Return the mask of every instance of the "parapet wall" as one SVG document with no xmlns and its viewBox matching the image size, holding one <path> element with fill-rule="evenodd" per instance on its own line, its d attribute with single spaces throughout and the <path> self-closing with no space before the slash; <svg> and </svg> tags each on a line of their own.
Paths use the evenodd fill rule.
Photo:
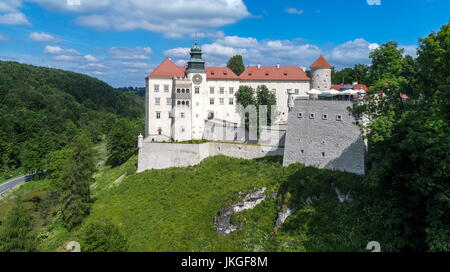
<svg viewBox="0 0 450 272">
<path fill-rule="evenodd" d="M 206 158 L 212 156 L 223 155 L 231 157 L 247 159 L 254 159 L 269 156 L 284 155 L 284 148 L 273 146 L 255 145 L 228 143 L 212 142 L 197 144 L 159 143 L 144 142 L 142 146 L 139 150 L 138 163 L 138 168 L 137 172 L 141 172 L 152 169 L 163 169 L 173 167 L 184 167 L 196 165 Z"/>
</svg>

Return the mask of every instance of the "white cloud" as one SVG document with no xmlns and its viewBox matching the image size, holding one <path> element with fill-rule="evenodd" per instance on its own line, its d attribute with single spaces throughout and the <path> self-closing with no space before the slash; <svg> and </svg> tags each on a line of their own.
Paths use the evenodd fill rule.
<svg viewBox="0 0 450 272">
<path fill-rule="evenodd" d="M 287 13 L 292 14 L 296 14 L 300 15 L 304 13 L 304 10 L 298 10 L 295 8 L 287 8 L 286 11 Z"/>
<path fill-rule="evenodd" d="M 111 29 L 119 31 L 127 31 L 141 29 L 164 34 L 168 38 L 178 38 L 196 32 L 201 32 L 210 33 L 212 29 L 234 23 L 251 15 L 242 0 L 199 0 L 195 1 L 187 0 L 120 0 L 122 1 L 110 0 L 81 1 L 81 5 L 67 5 L 66 1 L 60 0 L 28 0 L 38 3 L 47 8 L 61 12 L 70 12 L 79 14 L 75 21 L 78 24 L 103 30 Z"/>
<path fill-rule="evenodd" d="M 77 50 L 73 49 L 62 49 L 61 47 L 57 46 L 53 46 L 47 45 L 44 50 L 44 53 L 51 54 L 56 54 L 73 55 L 80 55 L 80 54 Z"/>
<path fill-rule="evenodd" d="M 80 66 L 79 68 L 87 70 L 88 69 L 104 69 L 108 68 L 103 64 L 99 63 L 88 63 L 88 64 Z"/>
<path fill-rule="evenodd" d="M 208 66 L 224 66 L 230 57 L 238 54 L 243 56 L 245 62 L 250 65 L 255 65 L 258 63 L 265 65 L 275 65 L 280 62 L 283 65 L 303 65 L 308 66 L 321 54 L 321 50 L 315 45 L 301 43 L 297 38 L 295 41 L 270 40 L 260 41 L 252 37 L 226 36 L 216 40 L 212 43 L 202 45 L 202 49 L 204 54 L 204 58 Z M 179 47 L 163 51 L 165 56 L 175 58 L 175 63 L 179 65 L 185 65 L 189 57 L 189 48 Z"/>
<path fill-rule="evenodd" d="M 59 61 L 75 61 L 79 60 L 78 56 L 68 55 L 56 55 L 58 56 L 54 56 L 53 59 Z"/>
<path fill-rule="evenodd" d="M 99 60 L 95 57 L 89 54 L 88 54 L 84 56 L 84 59 L 90 62 L 95 62 Z"/>
<path fill-rule="evenodd" d="M 29 21 L 23 13 L 19 11 L 20 6 L 21 8 L 22 1 L 20 0 L 2 0 L 0 3 L 0 24 L 15 25 L 30 25 Z"/>
<path fill-rule="evenodd" d="M 42 33 L 34 32 L 29 35 L 29 37 L 30 39 L 37 42 L 41 42 L 56 43 L 60 43 L 61 41 L 62 40 L 58 39 L 47 33 L 41 32 Z"/>
<path fill-rule="evenodd" d="M 325 56 L 331 61 L 339 65 L 348 65 L 357 63 L 368 64 L 370 63 L 369 54 L 380 46 L 376 43 L 370 43 L 364 39 L 358 38 L 353 41 L 349 41 L 345 43 L 334 48 L 329 55 Z"/>
<path fill-rule="evenodd" d="M 134 49 L 130 48 L 118 47 L 113 47 L 109 49 L 109 52 L 113 58 L 120 59 L 130 60 L 149 59 L 151 54 L 153 53 L 152 49 L 149 47 L 137 47 Z"/>
</svg>

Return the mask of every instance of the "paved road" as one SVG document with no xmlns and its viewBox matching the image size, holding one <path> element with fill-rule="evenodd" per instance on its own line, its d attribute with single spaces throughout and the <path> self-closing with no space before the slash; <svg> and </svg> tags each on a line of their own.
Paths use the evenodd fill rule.
<svg viewBox="0 0 450 272">
<path fill-rule="evenodd" d="M 34 176 L 32 175 L 26 175 L 28 176 L 24 176 L 14 179 L 13 179 L 7 182 L 0 184 L 0 196 L 4 193 L 10 190 L 14 187 L 25 182 L 29 180 Z"/>
</svg>

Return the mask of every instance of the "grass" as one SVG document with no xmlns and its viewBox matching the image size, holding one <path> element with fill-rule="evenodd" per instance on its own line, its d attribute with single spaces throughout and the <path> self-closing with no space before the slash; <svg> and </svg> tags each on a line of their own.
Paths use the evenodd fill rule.
<svg viewBox="0 0 450 272">
<path fill-rule="evenodd" d="M 272 157 L 253 160 L 248 160 L 219 156 L 208 158 L 198 165 L 184 168 L 174 168 L 148 171 L 136 174 L 137 156 L 133 156 L 130 160 L 118 167 L 113 168 L 106 165 L 100 165 L 94 177 L 95 181 L 91 186 L 91 193 L 93 202 L 91 214 L 85 218 L 84 223 L 106 219 L 111 219 L 127 237 L 129 251 L 363 251 L 370 238 L 363 214 L 358 207 L 357 194 L 361 177 L 351 174 L 313 168 L 298 164 L 286 168 L 282 166 L 282 157 Z M 253 209 L 232 216 L 232 223 L 237 224 L 243 223 L 243 227 L 229 235 L 224 236 L 217 233 L 213 225 L 213 220 L 222 208 L 238 202 L 244 196 L 240 192 L 246 193 L 261 187 L 267 187 L 266 194 L 277 191 L 279 197 L 267 199 Z M 51 217 L 37 220 L 35 230 L 40 236 L 40 251 L 61 251 L 67 242 L 78 239 L 80 226 L 68 231 L 62 225 L 56 210 Z M 39 199 L 43 199 L 49 188 L 51 182 L 44 180 L 28 182 L 14 192 L 14 197 L 29 203 L 31 209 L 35 211 Z M 277 231 L 273 228 L 283 202 L 299 209 Z M 351 191 L 355 200 L 352 204 L 339 202 L 331 184 L 337 185 L 343 193 Z M 12 201 L 0 201 L 0 221 L 11 206 Z M 321 196 L 320 200 L 311 206 L 305 205 L 305 198 L 310 196 Z M 106 154 L 104 146 L 98 146 L 99 160 Z"/>
</svg>

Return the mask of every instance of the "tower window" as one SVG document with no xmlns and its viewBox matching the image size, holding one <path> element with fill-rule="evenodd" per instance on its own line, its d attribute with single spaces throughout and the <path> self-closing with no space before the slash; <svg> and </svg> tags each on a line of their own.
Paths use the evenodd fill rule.
<svg viewBox="0 0 450 272">
<path fill-rule="evenodd" d="M 180 116 L 183 120 L 185 117 L 185 113 L 182 112 L 180 115 Z"/>
<path fill-rule="evenodd" d="M 177 92 L 177 93 L 181 93 L 181 91 L 178 87 Z"/>
<path fill-rule="evenodd" d="M 181 105 L 181 101 L 177 101 L 177 105 Z"/>
<path fill-rule="evenodd" d="M 199 87 L 195 87 L 195 93 L 198 94 L 199 92 Z"/>
<path fill-rule="evenodd" d="M 162 135 L 162 129 L 160 128 L 158 128 L 158 135 Z"/>
<path fill-rule="evenodd" d="M 327 114 L 323 114 L 322 117 L 323 120 L 327 120 L 328 119 L 328 115 Z"/>
<path fill-rule="evenodd" d="M 210 98 L 210 105 L 214 105 L 214 98 Z"/>
<path fill-rule="evenodd" d="M 190 90 L 188 89 L 186 89 L 186 93 L 189 94 L 190 92 Z"/>
<path fill-rule="evenodd" d="M 336 115 L 336 121 L 342 121 L 342 115 Z"/>
<path fill-rule="evenodd" d="M 156 112 L 156 119 L 160 119 L 161 117 L 161 112 L 157 111 L 159 112 Z"/>
<path fill-rule="evenodd" d="M 315 114 L 314 113 L 310 113 L 309 117 L 310 119 L 314 119 L 315 118 Z"/>
<path fill-rule="evenodd" d="M 322 152 L 321 155 L 323 157 L 325 157 L 325 152 Z"/>
<path fill-rule="evenodd" d="M 297 117 L 299 118 L 303 118 L 303 113 L 299 112 L 298 114 L 297 112 Z"/>
</svg>

